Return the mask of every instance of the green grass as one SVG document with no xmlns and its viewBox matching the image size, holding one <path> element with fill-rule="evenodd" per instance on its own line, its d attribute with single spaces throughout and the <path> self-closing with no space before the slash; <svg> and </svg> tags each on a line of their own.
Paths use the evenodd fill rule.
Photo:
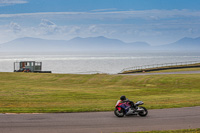
<svg viewBox="0 0 200 133">
<path fill-rule="evenodd" d="M 161 131 L 154 131 L 140 132 L 125 132 L 128 133 L 200 133 L 200 128 L 196 128 L 198 129 L 187 129 L 179 130 L 175 130 Z"/>
<path fill-rule="evenodd" d="M 0 112 L 3 113 L 9 112 L 10 113 L 33 113 L 56 112 L 71 112 L 94 111 L 113 111 L 116 102 L 121 95 L 126 95 L 131 100 L 136 101 L 140 100 L 144 101 L 145 105 L 143 105 L 149 109 L 157 109 L 166 108 L 183 107 L 200 106 L 200 74 L 162 75 L 147 75 L 143 76 L 121 75 L 110 75 L 102 74 L 84 75 L 62 74 L 48 74 L 26 73 L 0 73 Z"/>
</svg>

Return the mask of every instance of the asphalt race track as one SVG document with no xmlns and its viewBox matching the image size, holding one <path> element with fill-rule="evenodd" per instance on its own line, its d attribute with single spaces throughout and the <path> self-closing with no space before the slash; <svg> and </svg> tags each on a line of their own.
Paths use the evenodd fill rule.
<svg viewBox="0 0 200 133">
<path fill-rule="evenodd" d="M 123 132 L 143 131 L 160 130 L 164 130 L 183 129 L 200 128 L 200 106 L 196 107 L 177 108 L 169 109 L 161 109 L 149 110 L 149 113 L 147 117 L 134 116 L 134 115 L 121 118 L 116 117 L 113 112 L 98 112 L 76 113 L 63 113 L 29 114 L 0 114 L 0 133 L 100 133 Z"/>
</svg>

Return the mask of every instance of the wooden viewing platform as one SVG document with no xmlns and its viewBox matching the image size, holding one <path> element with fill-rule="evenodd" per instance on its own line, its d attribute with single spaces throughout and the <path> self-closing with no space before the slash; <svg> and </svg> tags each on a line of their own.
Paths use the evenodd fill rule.
<svg viewBox="0 0 200 133">
<path fill-rule="evenodd" d="M 26 72 L 41 73 L 51 73 L 51 71 L 42 71 L 42 62 L 30 61 L 22 61 L 18 62 L 14 62 L 14 72 Z"/>
</svg>

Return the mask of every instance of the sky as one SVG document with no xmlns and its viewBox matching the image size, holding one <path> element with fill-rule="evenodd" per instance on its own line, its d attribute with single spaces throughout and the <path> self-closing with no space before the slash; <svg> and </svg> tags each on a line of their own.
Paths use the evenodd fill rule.
<svg viewBox="0 0 200 133">
<path fill-rule="evenodd" d="M 26 37 L 30 37 L 46 39 L 61 40 L 69 40 L 75 37 L 91 37 L 104 36 L 109 38 L 118 39 L 127 42 L 133 42 L 140 41 L 149 43 L 151 45 L 161 45 L 174 42 L 184 37 L 191 37 L 193 38 L 200 37 L 200 0 L 0 0 L 0 44 L 19 38 Z"/>
</svg>

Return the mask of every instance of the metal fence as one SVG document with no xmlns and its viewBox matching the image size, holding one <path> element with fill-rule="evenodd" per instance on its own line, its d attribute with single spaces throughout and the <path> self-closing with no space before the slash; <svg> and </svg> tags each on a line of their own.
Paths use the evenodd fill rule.
<svg viewBox="0 0 200 133">
<path fill-rule="evenodd" d="M 175 66 L 190 65 L 200 63 L 200 61 L 189 61 L 185 62 L 181 62 L 171 63 L 158 64 L 146 65 L 142 66 L 138 66 L 126 68 L 121 71 L 122 72 L 133 70 L 133 71 L 136 70 L 153 69 L 152 68 L 166 67 Z"/>
</svg>

